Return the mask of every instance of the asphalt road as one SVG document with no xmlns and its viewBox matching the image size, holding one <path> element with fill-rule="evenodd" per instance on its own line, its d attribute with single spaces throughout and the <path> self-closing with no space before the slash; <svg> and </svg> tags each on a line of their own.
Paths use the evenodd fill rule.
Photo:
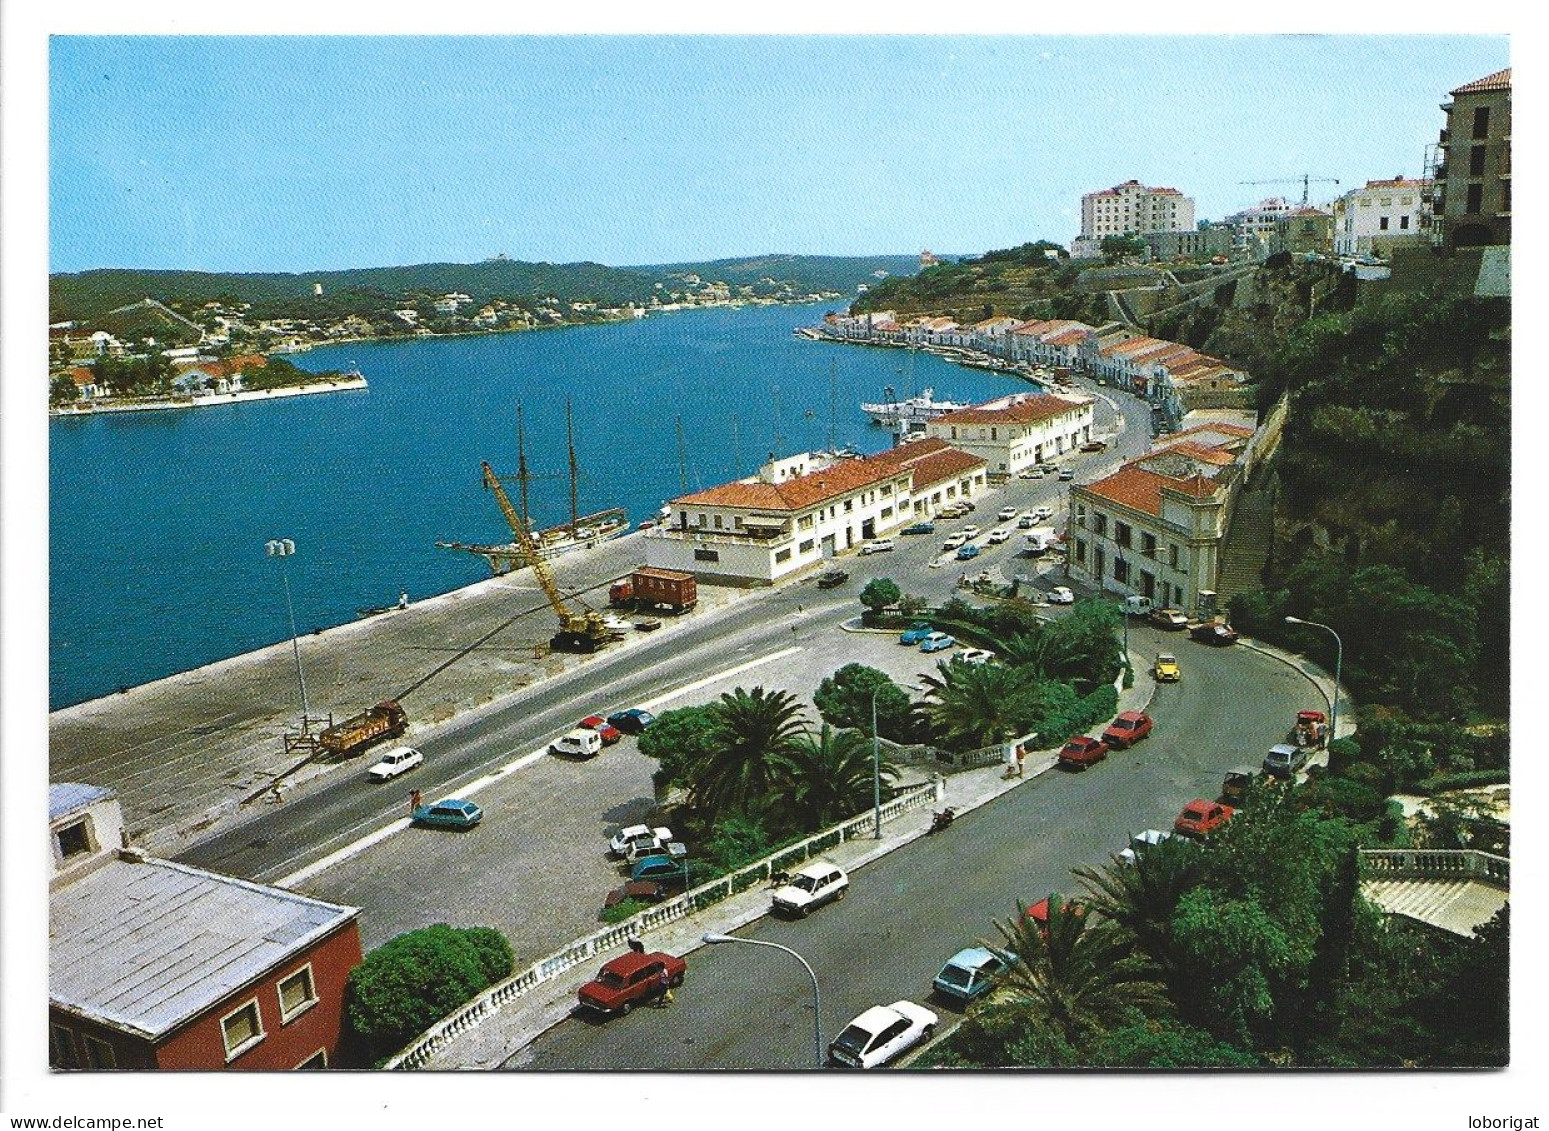
<svg viewBox="0 0 1549 1131">
<path fill-rule="evenodd" d="M 1152 738 L 1079 774 L 1055 770 L 962 817 L 945 833 L 920 839 L 854 874 L 848 899 L 821 909 L 806 920 L 764 919 L 739 934 L 792 947 L 814 967 L 822 990 L 821 1028 L 826 1042 L 865 1007 L 909 997 L 937 1011 L 945 1028 L 957 1020 L 957 1009 L 931 997 L 930 981 L 949 955 L 979 940 L 998 938 L 993 922 L 1054 891 L 1078 892 L 1071 868 L 1105 864 L 1135 830 L 1167 826 L 1183 804 L 1196 796 L 1215 796 L 1225 769 L 1261 758 L 1312 692 L 1306 679 L 1274 659 L 1246 649 L 1214 649 L 1148 628 L 1131 629 L 1132 648 L 1141 655 L 1168 648 L 1180 654 L 1184 682 L 1159 688 L 1151 710 L 1158 724 Z M 769 949 L 722 944 L 693 952 L 686 982 L 673 1006 L 606 1021 L 575 1018 L 555 1028 L 513 1058 L 508 1067 L 535 1070 L 803 1069 L 813 1066 L 812 983 L 793 959 Z"/>
</svg>

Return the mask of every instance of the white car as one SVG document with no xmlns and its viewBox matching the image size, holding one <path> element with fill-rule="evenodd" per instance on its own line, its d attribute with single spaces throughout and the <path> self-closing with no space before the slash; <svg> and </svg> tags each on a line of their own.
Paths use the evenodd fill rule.
<svg viewBox="0 0 1549 1131">
<path fill-rule="evenodd" d="M 895 547 L 892 538 L 880 538 L 864 543 L 859 550 L 862 556 L 878 553 L 893 551 Z"/>
<path fill-rule="evenodd" d="M 1052 604 L 1074 604 L 1074 593 L 1067 587 L 1060 586 L 1052 589 L 1048 595 L 1048 601 Z"/>
<path fill-rule="evenodd" d="M 988 663 L 994 659 L 994 653 L 986 649 L 976 648 L 961 651 L 953 657 L 953 662 L 959 662 L 977 665 Z"/>
<path fill-rule="evenodd" d="M 1011 537 L 1011 532 L 1009 528 L 1003 527 L 997 527 L 990 532 L 987 538 L 988 544 L 1000 544 L 1005 542 Z"/>
<path fill-rule="evenodd" d="M 1031 529 L 1037 524 L 1037 520 L 1033 512 L 1029 511 L 1022 514 L 1019 518 L 1017 523 L 1018 529 Z"/>
<path fill-rule="evenodd" d="M 424 762 L 424 755 L 416 749 L 408 747 L 399 747 L 384 752 L 375 764 L 370 766 L 367 772 L 370 779 L 377 782 L 385 781 L 411 770 Z"/>
<path fill-rule="evenodd" d="M 1033 509 L 1030 513 L 1035 522 L 1047 521 L 1053 518 L 1054 511 L 1049 506 L 1040 506 Z"/>
<path fill-rule="evenodd" d="M 954 550 L 962 546 L 968 542 L 970 536 L 965 532 L 959 532 L 951 535 L 943 542 L 943 550 Z"/>
<path fill-rule="evenodd" d="M 843 869 L 827 861 L 810 862 L 795 873 L 779 888 L 774 891 L 772 898 L 775 909 L 804 916 L 824 903 L 844 899 L 848 885 L 848 878 Z"/>
<path fill-rule="evenodd" d="M 972 539 L 978 536 L 980 532 L 980 528 L 975 525 L 970 525 L 963 528 L 961 532 L 967 539 Z"/>
<path fill-rule="evenodd" d="M 887 1006 L 875 1006 L 860 1014 L 830 1043 L 828 1051 L 831 1063 L 854 1068 L 869 1069 L 886 1064 L 914 1046 L 929 1039 L 937 1026 L 938 1018 L 935 1013 L 910 1001 L 902 1000 Z"/>
<path fill-rule="evenodd" d="M 632 860 L 641 855 L 648 855 L 658 852 L 664 852 L 673 839 L 672 831 L 666 827 L 652 827 L 641 824 L 621 828 L 609 841 L 610 851 L 614 856 Z"/>
<path fill-rule="evenodd" d="M 1045 472 L 1041 466 L 1037 466 L 1023 470 L 1018 477 L 1025 480 L 1036 480 L 1044 478 Z"/>
<path fill-rule="evenodd" d="M 1131 837 L 1129 846 L 1117 853 L 1116 858 L 1121 864 L 1132 865 L 1138 861 L 1140 855 L 1148 848 L 1174 838 L 1174 834 L 1167 831 L 1148 829 Z"/>
<path fill-rule="evenodd" d="M 1009 521 L 1017 516 L 1017 509 L 1013 506 L 1008 506 L 1001 509 L 998 513 L 998 519 L 1001 521 Z"/>
</svg>

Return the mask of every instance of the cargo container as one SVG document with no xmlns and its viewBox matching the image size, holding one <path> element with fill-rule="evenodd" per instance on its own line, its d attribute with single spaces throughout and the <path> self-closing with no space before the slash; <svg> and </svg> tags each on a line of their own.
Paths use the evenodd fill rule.
<svg viewBox="0 0 1549 1131">
<path fill-rule="evenodd" d="M 609 596 L 610 603 L 619 607 L 631 607 L 646 610 L 660 608 L 676 613 L 686 612 L 694 608 L 697 602 L 697 581 L 693 573 L 646 567 L 634 571 L 630 577 L 616 582 L 610 587 Z"/>
<path fill-rule="evenodd" d="M 325 755 L 337 758 L 350 757 L 363 751 L 377 742 L 402 735 L 407 730 L 407 714 L 396 701 L 382 701 L 370 708 L 323 731 L 318 741 Z"/>
</svg>

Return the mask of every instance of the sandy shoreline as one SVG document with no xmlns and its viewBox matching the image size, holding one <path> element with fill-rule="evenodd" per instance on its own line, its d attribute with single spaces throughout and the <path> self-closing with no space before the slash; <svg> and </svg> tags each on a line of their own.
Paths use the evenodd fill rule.
<svg viewBox="0 0 1549 1131">
<path fill-rule="evenodd" d="M 368 389 L 368 381 L 361 376 L 316 382 L 274 389 L 206 394 L 185 399 L 119 404 L 89 402 L 82 407 L 50 408 L 50 417 L 92 416 L 107 413 L 161 411 L 222 406 L 236 403 L 268 400 L 307 395 Z"/>
</svg>

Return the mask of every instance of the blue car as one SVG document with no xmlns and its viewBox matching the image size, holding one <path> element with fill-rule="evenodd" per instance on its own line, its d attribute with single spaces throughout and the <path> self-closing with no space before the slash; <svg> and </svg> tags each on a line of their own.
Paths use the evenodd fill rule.
<svg viewBox="0 0 1549 1131">
<path fill-rule="evenodd" d="M 920 651 L 928 653 L 951 649 L 957 645 L 955 638 L 945 633 L 939 632 L 932 632 L 921 641 Z"/>
<path fill-rule="evenodd" d="M 976 557 L 980 554 L 980 548 L 976 545 L 972 543 L 968 543 L 957 549 L 956 558 L 959 560 L 970 560 Z"/>
<path fill-rule="evenodd" d="M 629 708 L 607 715 L 607 723 L 623 733 L 638 735 L 655 722 L 655 717 L 650 712 L 640 708 Z"/>
<path fill-rule="evenodd" d="M 686 848 L 681 844 L 674 842 L 669 848 L 668 854 L 655 854 L 641 858 L 630 869 L 630 882 L 655 881 L 660 882 L 683 881 L 685 870 Z"/>
<path fill-rule="evenodd" d="M 944 995 L 965 1003 L 972 1001 L 988 992 L 1010 963 L 1016 960 L 1015 955 L 1003 955 L 984 947 L 972 947 L 959 951 L 950 958 L 933 981 L 934 989 Z"/>
<path fill-rule="evenodd" d="M 421 805 L 413 810 L 412 822 L 421 826 L 460 829 L 472 828 L 482 820 L 482 809 L 472 801 L 457 799 L 446 799 L 430 805 Z"/>
<path fill-rule="evenodd" d="M 936 527 L 933 522 L 925 521 L 910 524 L 900 532 L 904 535 L 917 535 L 932 534 L 936 532 Z"/>
<path fill-rule="evenodd" d="M 900 635 L 899 642 L 904 645 L 915 645 L 921 642 L 934 631 L 932 626 L 923 622 L 919 622 L 912 625 Z"/>
</svg>

